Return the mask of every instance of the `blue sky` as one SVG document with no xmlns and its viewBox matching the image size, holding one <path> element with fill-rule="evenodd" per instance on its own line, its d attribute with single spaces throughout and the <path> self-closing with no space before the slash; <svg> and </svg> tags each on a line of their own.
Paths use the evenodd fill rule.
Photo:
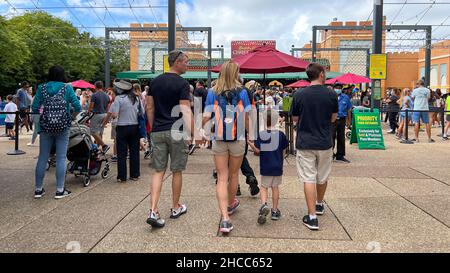
<svg viewBox="0 0 450 273">
<path fill-rule="evenodd" d="M 300 47 L 311 40 L 311 26 L 316 25 L 326 25 L 335 18 L 345 21 L 359 21 L 369 19 L 373 6 L 373 0 L 280 0 L 274 1 L 249 0 L 177 0 L 178 19 L 185 26 L 213 26 L 213 46 L 224 45 L 228 53 L 231 40 L 256 39 L 276 39 L 279 50 L 288 51 L 292 44 Z M 104 36 L 103 26 L 127 26 L 131 23 L 137 22 L 142 23 L 167 22 L 167 8 L 160 6 L 167 6 L 167 0 L 8 0 L 11 5 L 5 0 L 0 0 L 0 14 L 9 17 L 17 15 L 29 10 L 44 9 L 54 15 L 69 21 L 84 31 L 88 31 L 97 36 Z M 402 24 L 417 24 L 450 25 L 449 5 L 439 5 L 439 2 L 448 2 L 442 0 L 433 5 L 431 0 L 420 0 L 429 4 L 423 5 L 402 5 L 405 0 L 388 0 L 400 5 L 385 5 L 385 14 L 389 23 Z M 433 36 L 436 40 L 444 38 L 450 39 L 450 26 L 435 27 L 435 32 Z M 390 34 L 392 39 L 403 37 L 412 39 L 417 37 L 413 34 Z M 192 39 L 202 42 L 205 38 L 198 35 Z M 67 6 L 76 7 L 90 7 L 68 9 Z M 405 40 L 402 44 L 412 43 Z"/>
</svg>

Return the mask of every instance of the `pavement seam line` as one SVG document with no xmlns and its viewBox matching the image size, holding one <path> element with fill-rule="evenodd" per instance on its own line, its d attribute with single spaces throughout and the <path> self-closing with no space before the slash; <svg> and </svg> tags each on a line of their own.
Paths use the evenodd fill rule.
<svg viewBox="0 0 450 273">
<path fill-rule="evenodd" d="M 327 202 L 325 199 L 324 202 L 327 206 L 330 211 L 334 216 L 338 222 L 342 227 L 346 233 L 347 235 L 350 239 L 350 241 L 354 241 L 350 234 L 340 220 L 334 212 L 331 207 Z"/>
<path fill-rule="evenodd" d="M 138 207 L 152 194 L 150 193 L 149 193 L 140 201 L 123 217 L 108 231 L 107 231 L 105 235 L 100 238 L 89 250 L 87 253 L 91 253 L 110 233 L 119 225 Z M 172 175 L 173 174 L 169 174 L 164 180 L 163 178 L 163 182 L 164 182 L 169 179 Z"/>
<path fill-rule="evenodd" d="M 431 179 L 443 184 L 447 186 L 450 186 L 449 184 L 445 182 L 435 178 L 422 172 L 411 167 L 408 167 L 408 168 L 421 174 Z"/>
<path fill-rule="evenodd" d="M 415 203 L 408 199 L 404 196 L 398 193 L 394 190 L 389 187 L 380 181 L 378 179 L 374 178 L 377 182 L 381 184 L 388 189 L 405 200 L 409 203 L 413 205 L 413 206 L 417 208 L 437 221 L 442 224 L 449 229 L 450 229 L 450 226 L 445 223 L 428 212 L 422 208 L 415 204 Z"/>
</svg>

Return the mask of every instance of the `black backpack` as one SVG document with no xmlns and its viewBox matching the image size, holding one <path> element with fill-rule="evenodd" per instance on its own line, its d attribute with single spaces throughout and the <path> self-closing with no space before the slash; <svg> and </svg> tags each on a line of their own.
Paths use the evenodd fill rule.
<svg viewBox="0 0 450 273">
<path fill-rule="evenodd" d="M 40 118 L 40 124 L 41 132 L 52 134 L 60 134 L 67 130 L 70 126 L 72 120 L 67 110 L 67 102 L 65 98 L 66 88 L 66 85 L 53 96 L 49 95 L 46 88 L 46 84 L 42 85 L 43 107 L 43 113 Z"/>
</svg>

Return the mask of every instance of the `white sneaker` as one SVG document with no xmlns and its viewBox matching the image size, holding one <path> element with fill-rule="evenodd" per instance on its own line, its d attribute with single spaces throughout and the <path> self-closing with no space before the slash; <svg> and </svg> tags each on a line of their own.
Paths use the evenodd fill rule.
<svg viewBox="0 0 450 273">
<path fill-rule="evenodd" d="M 27 146 L 30 147 L 37 147 L 37 145 L 32 143 L 28 143 Z"/>
<path fill-rule="evenodd" d="M 177 209 L 171 209 L 171 214 L 170 218 L 173 219 L 177 219 L 184 214 L 188 213 L 187 212 L 187 206 L 185 205 L 179 205 Z"/>
</svg>

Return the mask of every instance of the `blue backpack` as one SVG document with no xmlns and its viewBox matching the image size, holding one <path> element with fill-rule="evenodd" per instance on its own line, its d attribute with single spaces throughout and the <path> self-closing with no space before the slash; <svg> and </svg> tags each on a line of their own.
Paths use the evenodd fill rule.
<svg viewBox="0 0 450 273">
<path fill-rule="evenodd" d="M 220 94 L 215 96 L 214 114 L 216 127 L 215 129 L 216 133 L 216 140 L 227 142 L 234 142 L 241 138 L 243 133 L 245 133 L 245 130 L 239 130 L 238 125 L 244 125 L 244 109 L 242 101 L 240 96 L 241 90 L 232 90 L 230 91 L 225 91 Z"/>
<path fill-rule="evenodd" d="M 65 98 L 66 86 L 65 86 L 60 90 L 54 96 L 50 96 L 47 91 L 45 83 L 42 87 L 43 105 L 43 112 L 40 118 L 40 131 L 46 133 L 56 135 L 60 134 L 67 130 L 70 126 L 72 120 L 67 110 L 67 102 Z"/>
</svg>

